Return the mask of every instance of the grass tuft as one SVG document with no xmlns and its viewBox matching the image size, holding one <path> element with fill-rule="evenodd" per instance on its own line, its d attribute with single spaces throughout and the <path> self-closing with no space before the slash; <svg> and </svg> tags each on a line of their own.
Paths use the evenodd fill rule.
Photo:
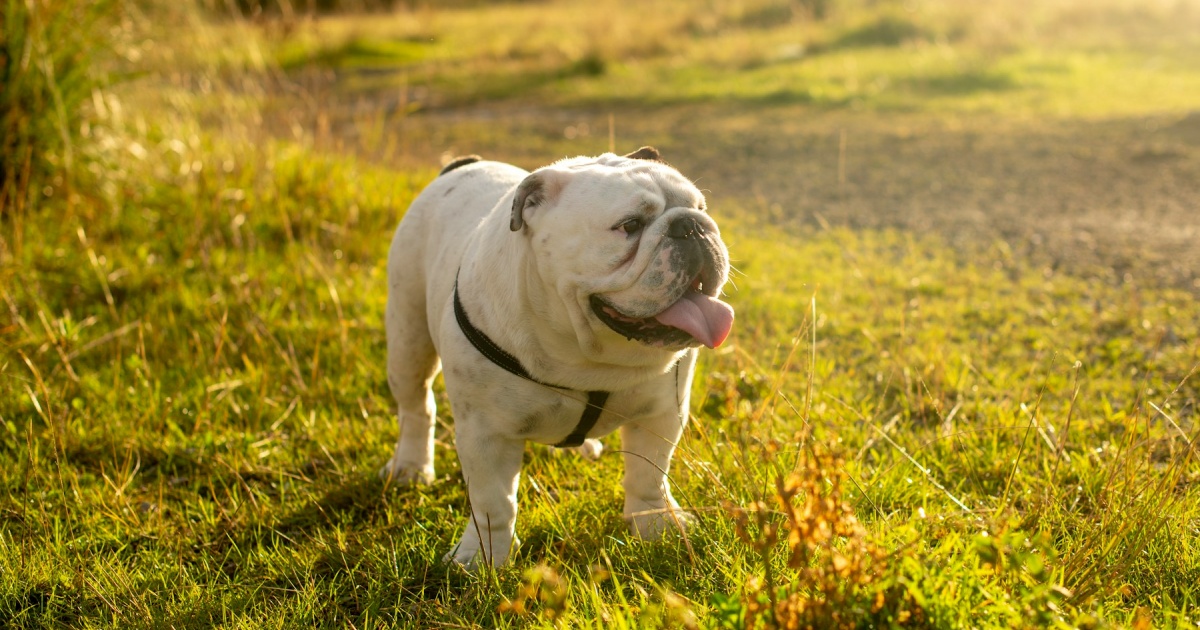
<svg viewBox="0 0 1200 630">
<path fill-rule="evenodd" d="M 37 212 L 45 197 L 70 194 L 79 172 L 77 143 L 87 132 L 84 104 L 90 101 L 101 81 L 97 63 L 105 57 L 111 44 L 105 33 L 120 5 L 114 0 L 93 1 L 5 0 L 3 21 L 0 25 L 0 124 L 0 217 L 20 225 L 26 214 Z M 16 229 L 14 247 L 20 247 L 20 229 Z"/>
</svg>

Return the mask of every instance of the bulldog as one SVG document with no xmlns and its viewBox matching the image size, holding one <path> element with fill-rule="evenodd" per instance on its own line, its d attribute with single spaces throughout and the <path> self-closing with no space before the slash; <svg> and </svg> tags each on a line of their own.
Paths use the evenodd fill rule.
<svg viewBox="0 0 1200 630">
<path fill-rule="evenodd" d="M 564 159 L 530 173 L 516 167 L 471 156 L 453 161 L 413 202 L 395 232 L 389 251 L 386 317 L 388 384 L 398 406 L 399 439 L 380 475 L 395 482 L 429 483 L 434 479 L 435 375 L 442 371 L 454 418 L 456 448 L 472 511 L 458 542 L 445 559 L 469 567 L 504 564 L 518 542 L 514 536 L 519 476 L 525 441 L 576 448 L 594 457 L 601 453 L 598 438 L 620 429 L 624 456 L 624 517 L 636 535 L 655 539 L 670 527 L 683 528 L 690 519 L 672 496 L 668 476 L 671 458 L 688 419 L 689 394 L 698 347 L 720 345 L 732 329 L 733 309 L 717 297 L 728 275 L 728 254 L 700 191 L 649 146 L 630 154 Z"/>
</svg>

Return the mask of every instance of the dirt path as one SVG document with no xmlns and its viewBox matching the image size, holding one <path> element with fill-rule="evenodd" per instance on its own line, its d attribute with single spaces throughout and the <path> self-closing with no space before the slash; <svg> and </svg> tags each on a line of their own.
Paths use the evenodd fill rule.
<svg viewBox="0 0 1200 630">
<path fill-rule="evenodd" d="M 330 133 L 354 147 L 353 135 L 363 133 L 362 117 L 374 116 L 398 142 L 375 158 L 397 166 L 431 165 L 447 154 L 475 153 L 532 168 L 558 157 L 604 151 L 609 145 L 609 113 L 614 119 L 618 151 L 652 143 L 708 192 L 713 209 L 735 202 L 781 224 L 828 224 L 854 227 L 893 228 L 940 234 L 969 260 L 973 251 L 1004 241 L 1014 254 L 1065 272 L 1100 275 L 1114 282 L 1152 283 L 1200 291 L 1200 110 L 1184 115 L 1100 121 L 1048 120 L 999 121 L 995 118 L 815 111 L 800 107 L 741 107 L 715 104 L 641 110 L 594 111 L 543 109 L 522 105 L 448 109 L 382 117 L 388 99 L 323 110 Z"/>
<path fill-rule="evenodd" d="M 981 120 L 963 122 L 853 117 L 788 125 L 774 121 L 700 134 L 681 133 L 676 146 L 689 148 L 680 162 L 719 179 L 709 187 L 723 196 L 753 195 L 767 211 L 783 220 L 811 221 L 818 213 L 831 223 L 856 227 L 888 227 L 939 233 L 963 252 L 1003 239 L 1016 255 L 1078 273 L 1103 273 L 1118 281 L 1133 279 L 1200 290 L 1200 115 L 1184 117 L 1096 122 L 1036 122 L 999 124 Z"/>
</svg>

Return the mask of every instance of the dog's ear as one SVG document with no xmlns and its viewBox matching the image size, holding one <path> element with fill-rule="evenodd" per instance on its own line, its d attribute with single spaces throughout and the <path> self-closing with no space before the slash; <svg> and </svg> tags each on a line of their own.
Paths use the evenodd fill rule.
<svg viewBox="0 0 1200 630">
<path fill-rule="evenodd" d="M 651 146 L 643 146 L 637 150 L 624 156 L 625 158 L 636 159 L 658 161 L 663 161 L 659 152 L 657 149 Z"/>
<path fill-rule="evenodd" d="M 517 187 L 514 196 L 510 222 L 510 231 L 520 231 L 525 225 L 525 215 L 528 210 L 547 203 L 559 188 L 552 172 L 541 170 L 528 175 Z"/>
<path fill-rule="evenodd" d="M 463 166 L 482 161 L 481 157 L 477 155 L 458 156 L 445 165 L 439 173 L 439 176 L 443 175 Z"/>
</svg>

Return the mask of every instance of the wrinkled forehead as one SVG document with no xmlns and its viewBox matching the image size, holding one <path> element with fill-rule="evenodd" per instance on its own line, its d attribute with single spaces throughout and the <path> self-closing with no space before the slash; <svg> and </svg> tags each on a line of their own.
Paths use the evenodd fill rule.
<svg viewBox="0 0 1200 630">
<path fill-rule="evenodd" d="M 705 209 L 704 197 L 700 190 L 689 180 L 673 168 L 659 165 L 659 168 L 648 169 L 649 178 L 657 185 L 657 191 L 664 196 L 664 209 L 680 207 Z"/>
<path fill-rule="evenodd" d="M 659 162 L 619 158 L 608 160 L 600 160 L 564 165 L 571 174 L 568 189 L 573 187 L 582 192 L 591 192 L 628 195 L 632 198 L 661 199 L 663 210 L 678 207 L 705 208 L 704 195 L 693 183 L 672 167 Z"/>
</svg>

